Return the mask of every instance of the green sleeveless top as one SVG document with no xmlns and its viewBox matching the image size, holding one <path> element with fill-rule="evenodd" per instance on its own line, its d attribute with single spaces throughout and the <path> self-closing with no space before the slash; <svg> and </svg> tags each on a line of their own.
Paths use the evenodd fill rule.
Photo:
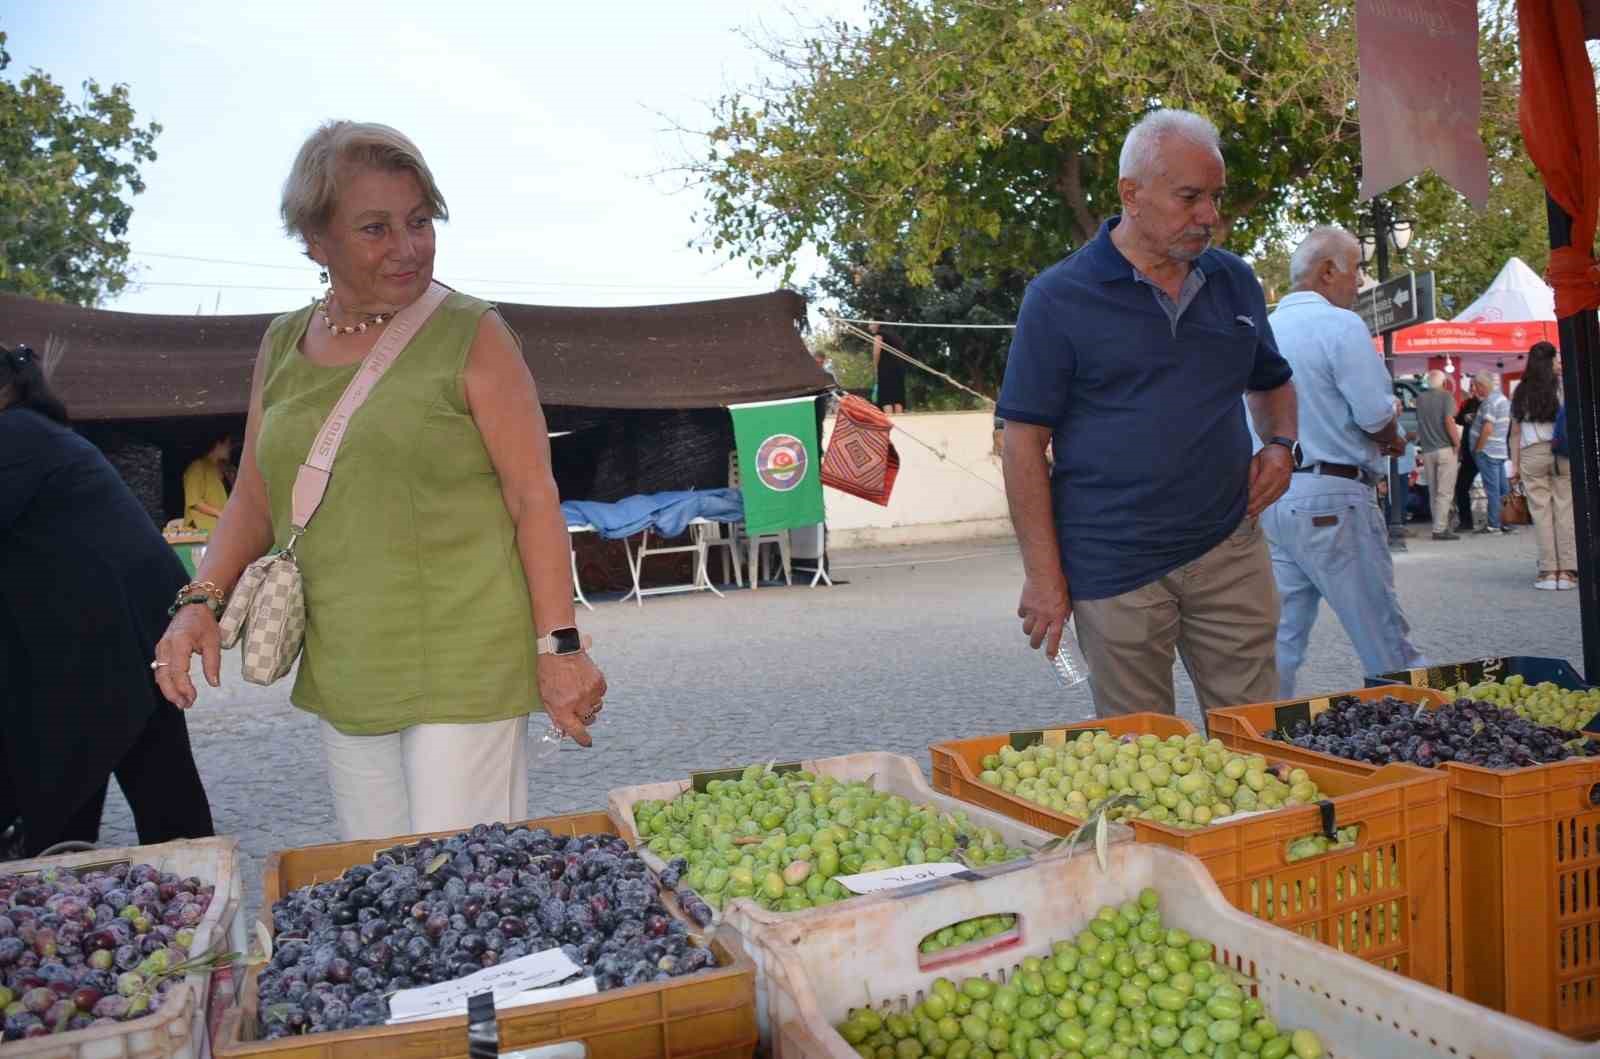
<svg viewBox="0 0 1600 1059">
<path fill-rule="evenodd" d="M 467 355 L 488 302 L 452 292 L 419 331 L 353 417 L 336 458 L 325 498 L 295 550 L 304 576 L 308 628 L 291 701 L 350 735 L 386 734 L 420 723 L 479 723 L 508 719 L 540 708 L 536 676 L 536 637 L 526 579 L 497 475 L 466 402 L 463 377 Z M 314 438 L 360 364 L 325 368 L 308 361 L 297 349 L 314 311 L 310 307 L 277 318 L 270 327 L 256 458 L 268 491 L 276 547 L 284 547 L 290 534 L 292 484 Z"/>
</svg>

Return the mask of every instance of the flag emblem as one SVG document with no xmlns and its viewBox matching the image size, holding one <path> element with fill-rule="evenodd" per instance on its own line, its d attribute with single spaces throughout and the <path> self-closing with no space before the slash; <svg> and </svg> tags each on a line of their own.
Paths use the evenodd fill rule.
<svg viewBox="0 0 1600 1059">
<path fill-rule="evenodd" d="M 797 487 L 806 477 L 809 462 L 806 445 L 793 435 L 780 433 L 772 435 L 765 439 L 758 448 L 755 461 L 757 476 L 764 485 L 777 492 L 787 492 Z"/>
</svg>

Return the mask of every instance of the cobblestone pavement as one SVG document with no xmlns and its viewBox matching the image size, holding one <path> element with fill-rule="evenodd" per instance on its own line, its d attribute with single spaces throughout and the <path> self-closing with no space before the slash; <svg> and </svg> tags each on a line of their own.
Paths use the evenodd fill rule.
<svg viewBox="0 0 1600 1059">
<path fill-rule="evenodd" d="M 836 588 L 732 590 L 722 600 L 706 594 L 652 598 L 642 607 L 601 601 L 594 613 L 579 612 L 612 688 L 594 749 L 566 748 L 531 778 L 530 809 L 534 816 L 603 808 L 610 788 L 684 776 L 691 770 L 782 757 L 822 756 L 878 749 L 911 755 L 927 771 L 930 742 L 1085 718 L 1093 713 L 1086 690 L 1059 691 L 1042 658 L 1027 649 L 1014 614 L 1022 569 L 1014 543 L 1004 540 L 836 554 Z M 245 851 L 247 906 L 254 914 L 265 856 L 274 850 L 338 840 L 313 718 L 288 704 L 289 680 L 268 690 L 244 684 L 230 655 L 223 689 L 204 689 L 188 723 L 220 833 L 236 835 Z M 1510 538 L 1467 537 L 1451 544 L 1416 539 L 1396 561 L 1397 583 L 1419 646 L 1433 661 L 1454 661 L 1490 654 L 1528 654 L 1581 659 L 1578 594 L 1534 591 L 1534 538 L 1526 529 Z M 1362 683 L 1355 656 L 1337 621 L 1325 606 L 1300 680 L 1303 693 L 1345 690 Z M 130 815 L 113 783 L 102 844 L 135 844 Z M 1192 692 L 1179 666 L 1180 712 L 1198 723 Z"/>
</svg>

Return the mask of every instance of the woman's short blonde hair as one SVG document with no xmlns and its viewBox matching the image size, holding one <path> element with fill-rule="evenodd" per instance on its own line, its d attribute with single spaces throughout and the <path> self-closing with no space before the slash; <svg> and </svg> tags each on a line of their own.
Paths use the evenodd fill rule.
<svg viewBox="0 0 1600 1059">
<path fill-rule="evenodd" d="M 341 169 L 350 166 L 362 166 L 389 171 L 409 171 L 416 176 L 435 220 L 448 219 L 447 206 L 420 151 L 410 139 L 392 127 L 375 123 L 332 121 L 321 126 L 302 144 L 283 189 L 280 209 L 286 233 L 303 241 L 326 227 L 335 211 Z"/>
</svg>

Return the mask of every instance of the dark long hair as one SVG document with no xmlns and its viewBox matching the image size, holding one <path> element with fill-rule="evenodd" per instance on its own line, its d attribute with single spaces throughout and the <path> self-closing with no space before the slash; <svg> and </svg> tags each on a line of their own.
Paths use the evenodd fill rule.
<svg viewBox="0 0 1600 1059">
<path fill-rule="evenodd" d="M 66 407 L 51 388 L 45 376 L 42 362 L 32 349 L 23 344 L 10 349 L 0 346 L 0 394 L 9 391 L 10 401 L 0 405 L 0 409 L 15 407 L 28 408 L 63 425 L 70 425 Z"/>
<path fill-rule="evenodd" d="M 1545 423 L 1554 421 L 1560 408 L 1560 382 L 1553 366 L 1558 352 L 1551 343 L 1542 341 L 1530 347 L 1525 373 L 1512 397 L 1511 416 L 1521 422 Z"/>
</svg>

